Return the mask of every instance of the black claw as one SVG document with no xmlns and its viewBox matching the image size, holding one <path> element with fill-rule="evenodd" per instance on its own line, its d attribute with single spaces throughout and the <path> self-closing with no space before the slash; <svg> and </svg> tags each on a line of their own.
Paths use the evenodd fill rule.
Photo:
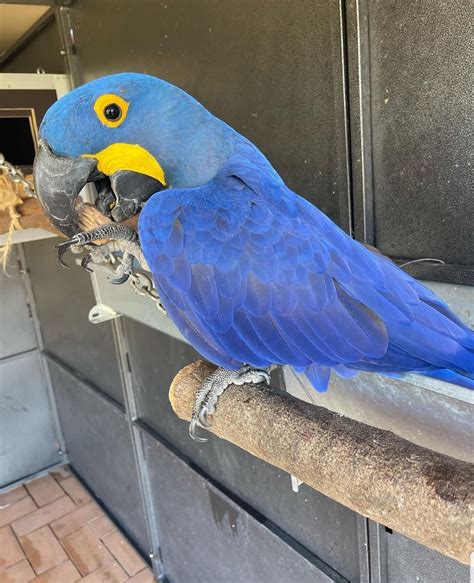
<svg viewBox="0 0 474 583">
<path fill-rule="evenodd" d="M 212 415 L 208 410 L 207 408 L 204 408 L 200 411 L 199 416 L 199 424 L 204 428 L 208 428 L 211 426 L 212 422 Z"/>
<path fill-rule="evenodd" d="M 61 266 L 67 269 L 70 269 L 69 265 L 68 265 L 64 262 L 62 258 L 69 248 L 74 243 L 70 240 L 56 245 L 55 247 L 57 251 L 57 260 Z"/>
<path fill-rule="evenodd" d="M 129 278 L 129 274 L 127 273 L 126 273 L 122 275 L 123 276 L 112 278 L 107 278 L 109 282 L 115 285 L 120 285 L 126 282 Z"/>
<path fill-rule="evenodd" d="M 192 439 L 197 442 L 206 442 L 208 438 L 204 438 L 197 435 L 196 429 L 198 428 L 198 424 L 197 420 L 193 418 L 189 426 L 189 434 Z"/>
<path fill-rule="evenodd" d="M 81 267 L 86 271 L 90 273 L 93 273 L 93 270 L 88 267 L 89 264 L 92 260 L 93 259 L 91 254 L 89 252 L 81 261 Z"/>
<path fill-rule="evenodd" d="M 55 247 L 57 251 L 57 259 L 60 265 L 67 269 L 71 268 L 63 261 L 62 257 L 72 245 L 76 245 L 81 246 L 86 244 L 83 233 L 78 233 L 71 238 L 67 241 L 57 244 Z"/>
</svg>

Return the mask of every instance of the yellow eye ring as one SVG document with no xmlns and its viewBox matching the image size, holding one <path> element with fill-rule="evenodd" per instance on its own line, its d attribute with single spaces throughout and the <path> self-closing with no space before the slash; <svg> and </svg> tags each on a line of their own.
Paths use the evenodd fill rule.
<svg viewBox="0 0 474 583">
<path fill-rule="evenodd" d="M 127 116 L 129 104 L 120 96 L 113 94 L 104 94 L 97 98 L 94 104 L 94 110 L 98 118 L 102 124 L 108 127 L 113 128 L 119 127 L 123 122 Z"/>
</svg>

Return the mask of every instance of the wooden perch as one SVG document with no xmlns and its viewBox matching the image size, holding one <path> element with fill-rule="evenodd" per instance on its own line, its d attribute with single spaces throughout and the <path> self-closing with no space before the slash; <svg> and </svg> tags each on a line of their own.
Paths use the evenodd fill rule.
<svg viewBox="0 0 474 583">
<path fill-rule="evenodd" d="M 323 408 L 306 403 L 272 387 L 249 385 L 239 386 L 231 385 L 219 399 L 210 432 L 235 444 L 259 458 L 297 477 L 311 487 L 363 515 L 463 563 L 468 564 L 471 549 L 470 528 L 472 518 L 472 499 L 474 474 L 472 465 L 413 444 L 390 432 L 371 427 Z M 208 362 L 199 361 L 186 367 L 175 377 L 170 388 L 170 399 L 173 409 L 181 419 L 190 420 L 196 393 L 202 382 L 215 369 Z"/>
<path fill-rule="evenodd" d="M 36 198 L 27 198 L 17 209 L 20 216 L 19 222 L 22 229 L 33 228 L 41 228 L 51 232 L 58 236 L 65 237 L 50 222 L 44 213 L 40 204 Z M 110 221 L 101 215 L 95 208 L 90 205 L 84 205 L 83 208 L 89 208 L 87 222 L 84 219 L 83 228 L 91 228 Z M 11 218 L 8 212 L 0 212 L 0 234 L 7 233 L 10 227 Z M 138 214 L 124 222 L 136 229 L 138 221 Z M 97 220 L 97 216 L 100 216 L 103 220 Z"/>
<path fill-rule="evenodd" d="M 60 234 L 50 222 L 44 213 L 38 201 L 34 198 L 27 199 L 17 208 L 19 216 L 19 223 L 22 229 L 33 228 L 42 228 L 58 235 Z M 8 212 L 0 212 L 0 234 L 7 233 L 10 227 L 11 218 Z"/>
</svg>

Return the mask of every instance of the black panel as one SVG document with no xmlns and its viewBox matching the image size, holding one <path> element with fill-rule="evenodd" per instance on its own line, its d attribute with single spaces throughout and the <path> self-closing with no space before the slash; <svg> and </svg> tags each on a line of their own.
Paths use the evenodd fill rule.
<svg viewBox="0 0 474 583">
<path fill-rule="evenodd" d="M 138 413 L 141 419 L 151 427 L 158 430 L 157 423 L 165 408 L 167 417 L 173 415 L 171 410 L 166 391 L 177 372 L 185 366 L 201 357 L 190 345 L 177 340 L 166 334 L 161 333 L 130 318 L 123 318 L 124 328 L 130 352 L 130 362 L 134 384 L 134 391 L 136 396 Z M 178 420 L 175 416 L 170 421 Z"/>
<path fill-rule="evenodd" d="M 415 581 L 421 583 L 469 583 L 469 566 L 462 564 L 401 535 L 397 533 L 387 534 L 387 557 L 388 579 L 389 583 L 411 583 Z"/>
<path fill-rule="evenodd" d="M 358 580 L 359 572 L 357 524 L 355 513 L 306 486 L 302 486 L 299 493 L 292 493 L 289 475 L 261 461 L 228 442 L 211 436 L 206 444 L 197 444 L 188 436 L 188 424 L 178 419 L 171 409 L 168 399 L 168 391 L 171 380 L 181 367 L 197 358 L 196 352 L 187 345 L 132 320 L 125 320 L 125 329 L 129 344 L 131 365 L 140 419 L 165 438 L 215 480 L 227 488 L 273 522 L 326 563 L 350 580 Z"/>
<path fill-rule="evenodd" d="M 163 2 L 148 0 L 131 3 L 125 0 L 108 0 L 98 3 L 92 0 L 84 0 L 70 9 L 78 26 L 75 35 L 82 72 L 86 81 L 109 73 L 133 70 L 154 74 L 186 89 L 213 112 L 256 143 L 267 155 L 289 185 L 318 204 L 324 210 L 347 227 L 348 215 L 340 35 L 338 2 L 329 1 L 293 0 L 241 0 L 237 2 L 178 0 Z"/>
<path fill-rule="evenodd" d="M 470 4 L 464 0 L 411 2 L 383 2 L 369 0 L 369 13 L 373 158 L 376 231 L 376 245 L 387 255 L 409 258 L 434 257 L 455 264 L 472 264 L 474 244 L 472 217 L 473 206 L 470 158 L 472 138 L 471 107 L 472 83 L 468 61 L 471 38 L 467 29 L 471 15 Z"/>
<path fill-rule="evenodd" d="M 0 115 L 3 117 L 14 117 L 23 116 L 32 117 L 32 123 L 37 129 L 40 125 L 43 117 L 48 109 L 57 99 L 57 94 L 55 89 L 0 89 L 0 102 L 1 106 Z M 2 133 L 2 140 L 5 138 Z"/>
<path fill-rule="evenodd" d="M 130 433 L 125 417 L 121 411 L 50 358 L 49 364 L 60 417 L 71 465 L 96 495 L 107 507 L 122 527 L 145 552 L 149 552 L 149 545 L 135 466 Z"/>
<path fill-rule="evenodd" d="M 2 113 L 0 109 L 0 137 L 1 150 L 6 159 L 12 164 L 16 166 L 32 166 L 35 154 L 35 148 L 32 131 L 28 117 L 2 117 Z"/>
<path fill-rule="evenodd" d="M 54 246 L 57 239 L 48 239 L 27 244 L 25 247 L 33 288 L 46 349 L 74 369 L 117 401 L 123 403 L 122 388 L 111 323 L 91 324 L 88 320 L 88 311 L 96 304 L 89 275 L 74 264 L 74 259 L 70 257 L 71 269 L 67 271 L 56 262 Z"/>
<path fill-rule="evenodd" d="M 316 583 L 342 579 L 319 563 L 316 565 L 298 552 L 290 545 L 232 501 L 159 443 L 145 434 L 147 460 L 159 526 L 162 533 L 160 544 L 166 574 L 173 583 L 207 583 L 211 581 L 239 583 L 249 582 L 270 583 L 281 581 L 304 583 Z"/>
</svg>

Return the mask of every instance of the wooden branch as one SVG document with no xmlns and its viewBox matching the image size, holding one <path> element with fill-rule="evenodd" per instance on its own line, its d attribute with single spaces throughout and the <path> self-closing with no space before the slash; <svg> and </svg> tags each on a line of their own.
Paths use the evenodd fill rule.
<svg viewBox="0 0 474 583">
<path fill-rule="evenodd" d="M 249 385 L 239 386 L 231 385 L 219 399 L 211 432 L 235 444 L 259 458 L 297 477 L 311 487 L 363 515 L 463 563 L 468 564 L 471 549 L 470 528 L 472 518 L 473 484 L 474 474 L 472 465 L 421 447 L 403 439 L 390 432 L 371 427 L 323 408 L 308 404 L 272 387 Z M 170 388 L 170 399 L 173 409 L 180 418 L 190 420 L 196 392 L 203 381 L 214 369 L 208 362 L 199 361 L 186 367 L 175 377 Z"/>
<path fill-rule="evenodd" d="M 33 228 L 41 228 L 51 232 L 58 236 L 66 237 L 61 233 L 52 225 L 47 217 L 44 213 L 40 204 L 36 198 L 27 198 L 17 209 L 20 215 L 19 221 L 22 229 Z M 11 218 L 8 212 L 0 212 L 0 235 L 8 232 L 10 225 Z M 92 228 L 104 222 L 111 222 L 100 214 L 97 210 L 93 216 L 99 215 L 106 221 L 89 219 L 90 223 L 87 227 Z M 137 230 L 138 218 L 139 214 L 124 222 Z M 91 205 L 87 205 L 92 209 L 96 210 Z"/>
</svg>

